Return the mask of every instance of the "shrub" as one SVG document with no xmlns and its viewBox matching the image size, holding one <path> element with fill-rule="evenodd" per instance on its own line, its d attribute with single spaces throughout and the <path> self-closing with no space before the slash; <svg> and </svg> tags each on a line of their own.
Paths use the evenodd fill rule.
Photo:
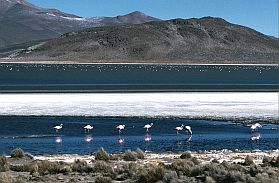
<svg viewBox="0 0 279 183">
<path fill-rule="evenodd" d="M 171 169 L 177 172 L 178 176 L 179 175 L 183 174 L 182 175 L 190 176 L 191 168 L 194 167 L 194 163 L 192 161 L 180 160 L 176 160 L 178 161 L 174 161 L 170 166 L 170 170 Z"/>
<path fill-rule="evenodd" d="M 11 165 L 10 168 L 12 171 L 19 172 L 32 172 L 30 173 L 37 171 L 38 173 L 38 167 L 37 163 L 29 163 L 31 164 L 16 165 Z"/>
<path fill-rule="evenodd" d="M 110 157 L 108 153 L 103 149 L 105 148 L 100 148 L 100 150 L 96 153 L 95 158 L 95 160 L 109 161 Z"/>
<path fill-rule="evenodd" d="M 279 168 L 279 155 L 276 159 L 275 166 Z"/>
<path fill-rule="evenodd" d="M 109 160 L 114 161 L 119 161 L 117 160 L 122 159 L 122 156 L 120 154 L 110 154 L 109 156 Z"/>
<path fill-rule="evenodd" d="M 231 163 L 233 164 L 229 164 L 227 168 L 229 170 L 234 170 L 242 172 L 246 172 L 246 168 L 243 166 L 239 164 Z"/>
<path fill-rule="evenodd" d="M 96 183 L 111 183 L 112 181 L 113 180 L 109 177 L 105 177 L 100 176 L 96 177 L 95 182 Z"/>
<path fill-rule="evenodd" d="M 203 170 L 205 175 L 212 177 L 216 182 L 222 182 L 224 180 L 225 176 L 227 173 L 227 171 L 225 167 L 221 164 L 207 164 L 203 166 Z"/>
<path fill-rule="evenodd" d="M 212 177 L 208 176 L 206 176 L 205 183 L 216 183 L 216 182 Z"/>
<path fill-rule="evenodd" d="M 169 183 L 176 182 L 178 180 L 178 176 L 176 172 L 174 171 L 168 171 L 170 172 L 166 172 L 163 179 L 163 182 Z"/>
<path fill-rule="evenodd" d="M 37 163 L 32 163 L 30 166 L 30 171 L 28 171 L 32 174 L 30 175 L 37 176 L 39 175 L 39 168 Z"/>
<path fill-rule="evenodd" d="M 0 173 L 0 183 L 13 183 L 13 180 L 11 176 L 10 176 L 6 173 Z"/>
<path fill-rule="evenodd" d="M 228 183 L 240 182 L 244 182 L 246 179 L 243 173 L 242 173 L 238 171 L 229 171 L 226 175 L 224 180 L 222 181 Z"/>
<path fill-rule="evenodd" d="M 69 167 L 68 169 L 65 165 L 65 163 L 61 162 L 52 162 L 46 161 L 42 161 L 37 163 L 38 167 L 39 174 L 42 175 L 52 174 L 67 173 L 69 172 Z"/>
<path fill-rule="evenodd" d="M 196 157 L 192 157 L 190 160 L 196 165 L 198 165 L 200 163 Z"/>
<path fill-rule="evenodd" d="M 77 172 L 84 173 L 88 173 L 92 171 L 92 168 L 88 165 L 86 161 L 82 160 L 78 160 L 80 159 L 76 160 L 75 161 L 71 166 L 72 171 Z"/>
<path fill-rule="evenodd" d="M 249 166 L 254 164 L 253 159 L 251 156 L 246 156 L 244 163 L 244 165 Z"/>
<path fill-rule="evenodd" d="M 261 172 L 256 165 L 254 165 L 250 167 L 249 172 L 252 177 L 254 177 L 259 173 Z"/>
<path fill-rule="evenodd" d="M 192 156 L 190 152 L 186 152 L 182 154 L 181 154 L 180 158 L 183 159 L 188 159 L 192 158 Z"/>
<path fill-rule="evenodd" d="M 0 183 L 23 183 L 23 181 L 19 178 L 12 178 L 12 176 L 11 176 L 6 173 L 0 173 Z"/>
<path fill-rule="evenodd" d="M 0 172 L 4 172 L 9 170 L 9 166 L 7 160 L 8 159 L 4 156 L 0 156 Z"/>
<path fill-rule="evenodd" d="M 249 183 L 254 183 L 258 182 L 256 178 L 254 177 L 249 176 L 246 178 L 246 182 Z"/>
<path fill-rule="evenodd" d="M 147 166 L 142 167 L 140 166 L 137 167 L 136 166 L 134 172 L 131 173 L 133 173 L 132 180 L 135 180 L 132 182 L 135 182 L 137 180 L 143 175 L 147 174 L 149 170 Z"/>
<path fill-rule="evenodd" d="M 93 170 L 98 173 L 100 173 L 104 176 L 107 176 L 113 178 L 115 177 L 115 174 L 112 168 L 109 164 L 104 161 L 97 161 L 94 166 Z"/>
<path fill-rule="evenodd" d="M 139 179 L 135 182 L 138 183 L 151 183 L 163 180 L 165 173 L 165 169 L 162 167 L 154 167 L 156 168 L 152 168 L 146 173 L 148 174 L 143 174 L 139 176 Z"/>
<path fill-rule="evenodd" d="M 265 166 L 269 166 L 270 164 L 271 158 L 270 158 L 266 156 L 264 156 L 262 160 L 263 165 Z"/>
<path fill-rule="evenodd" d="M 203 168 L 199 166 L 196 166 L 192 168 L 190 174 L 192 177 L 193 177 L 203 174 Z"/>
<path fill-rule="evenodd" d="M 136 157 L 139 159 L 144 159 L 145 158 L 144 153 L 141 149 L 137 148 L 136 153 Z"/>
<path fill-rule="evenodd" d="M 227 161 L 223 160 L 221 164 L 223 166 L 226 168 L 229 168 L 230 165 L 229 164 Z"/>
<path fill-rule="evenodd" d="M 125 163 L 122 167 L 118 167 L 116 170 L 118 175 L 119 175 L 117 179 L 118 180 L 122 181 L 130 178 L 134 177 L 138 169 L 135 163 L 128 163 L 130 164 Z"/>
<path fill-rule="evenodd" d="M 17 148 L 13 150 L 12 149 L 11 156 L 13 158 L 23 158 L 24 156 L 24 151 L 22 149 L 18 148 Z"/>
<path fill-rule="evenodd" d="M 25 157 L 30 159 L 34 159 L 34 156 L 33 155 L 29 153 L 25 153 L 24 155 Z"/>
<path fill-rule="evenodd" d="M 219 163 L 219 161 L 218 160 L 214 158 L 211 162 L 214 163 Z"/>
<path fill-rule="evenodd" d="M 136 161 L 137 159 L 137 158 L 134 153 L 131 152 L 131 150 L 127 150 L 124 155 L 123 159 L 126 161 Z"/>
</svg>

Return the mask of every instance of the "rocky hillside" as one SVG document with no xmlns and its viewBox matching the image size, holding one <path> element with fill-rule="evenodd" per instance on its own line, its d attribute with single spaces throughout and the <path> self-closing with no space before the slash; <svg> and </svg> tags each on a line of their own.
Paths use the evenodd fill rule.
<svg viewBox="0 0 279 183">
<path fill-rule="evenodd" d="M 55 38 L 67 32 L 81 30 L 85 28 L 108 25 L 131 24 L 142 23 L 150 21 L 157 20 L 156 18 L 150 17 L 139 12 L 134 12 L 127 15 L 120 16 L 114 17 L 102 17 L 84 18 L 74 15 L 65 13 L 55 9 L 47 9 L 35 6 L 36 5 L 31 4 L 24 0 L 0 0 L 0 49 L 6 48 L 15 45 L 18 47 L 18 45 L 26 42 L 30 42 Z"/>
<path fill-rule="evenodd" d="M 82 31 L 68 33 L 63 35 L 59 38 L 49 41 L 35 49 L 30 49 L 19 56 L 26 59 L 59 60 L 86 60 L 92 62 L 96 62 L 104 60 L 109 61 L 125 60 L 128 62 L 139 61 L 178 62 L 184 63 L 188 62 L 203 63 L 211 63 L 215 62 L 230 63 L 276 63 L 279 59 L 279 41 L 247 27 L 233 24 L 226 21 L 220 18 L 206 17 L 198 19 L 176 19 L 165 21 L 157 21 L 136 25 L 114 26 L 109 26 L 86 29 Z"/>
</svg>

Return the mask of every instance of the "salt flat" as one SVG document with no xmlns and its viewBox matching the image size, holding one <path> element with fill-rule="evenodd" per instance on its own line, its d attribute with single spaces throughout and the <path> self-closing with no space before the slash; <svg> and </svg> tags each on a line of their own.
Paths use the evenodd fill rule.
<svg viewBox="0 0 279 183">
<path fill-rule="evenodd" d="M 127 117 L 131 116 L 148 117 L 171 117 L 210 118 L 237 118 L 278 119 L 278 93 L 274 92 L 187 92 L 182 93 L 109 93 L 71 94 L 58 93 L 56 94 L 0 94 L 0 115 L 29 115 L 80 116 L 116 116 Z"/>
</svg>

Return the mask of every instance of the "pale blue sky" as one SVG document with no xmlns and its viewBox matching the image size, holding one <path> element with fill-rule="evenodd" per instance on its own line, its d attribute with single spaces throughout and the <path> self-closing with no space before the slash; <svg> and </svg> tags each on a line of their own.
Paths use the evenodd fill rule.
<svg viewBox="0 0 279 183">
<path fill-rule="evenodd" d="M 135 11 L 140 11 L 144 13 L 161 19 L 184 18 L 200 17 L 209 16 L 220 17 L 234 23 L 250 27 L 265 34 L 278 37 L 278 0 L 26 0 L 39 6 L 47 8 L 55 8 L 65 12 L 85 17 L 100 16 L 113 16 L 126 14 Z"/>
</svg>

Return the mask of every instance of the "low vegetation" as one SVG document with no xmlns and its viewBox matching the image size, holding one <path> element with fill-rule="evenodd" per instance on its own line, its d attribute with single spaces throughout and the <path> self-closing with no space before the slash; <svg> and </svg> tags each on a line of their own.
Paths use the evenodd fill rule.
<svg viewBox="0 0 279 183">
<path fill-rule="evenodd" d="M 135 152 L 134 154 L 131 150 L 127 150 L 124 155 L 123 159 L 126 161 L 136 161 L 137 159 L 137 155 L 136 157 Z"/>
<path fill-rule="evenodd" d="M 112 179 L 109 177 L 97 176 L 99 177 L 96 177 L 95 183 L 112 183 Z"/>
<path fill-rule="evenodd" d="M 86 182 L 107 183 L 120 182 L 149 183 L 158 182 L 165 183 L 188 182 L 223 183 L 264 183 L 268 182 L 272 183 L 279 182 L 279 156 L 275 158 L 264 157 L 261 164 L 255 164 L 253 158 L 249 156 L 246 157 L 243 163 L 229 163 L 225 161 L 220 163 L 215 159 L 209 163 L 203 164 L 198 161 L 199 160 L 188 152 L 182 154 L 180 158 L 172 160 L 170 164 L 165 164 L 161 162 L 157 163 L 147 163 L 143 161 L 144 157 L 144 153 L 138 149 L 135 153 L 129 150 L 115 158 L 116 160 L 109 160 L 110 155 L 107 154 L 103 148 L 95 154 L 98 158 L 89 163 L 83 160 L 77 160 L 72 163 L 41 161 L 36 160 L 20 161 L 22 163 L 14 163 L 20 160 L 16 158 L 8 158 L 4 156 L 0 156 L 0 183 L 31 182 L 60 182 L 68 177 L 67 182 L 77 182 L 81 181 Z M 26 176 L 21 177 L 22 173 L 26 173 Z"/>
<path fill-rule="evenodd" d="M 4 156 L 0 156 L 0 172 L 4 172 L 9 170 L 9 166 L 7 160 L 8 159 Z"/>
<path fill-rule="evenodd" d="M 17 149 L 12 150 L 11 155 L 12 158 L 23 158 L 24 156 L 25 155 L 23 150 L 19 148 L 15 148 Z"/>
<path fill-rule="evenodd" d="M 86 161 L 82 160 L 75 160 L 75 161 L 71 166 L 72 171 L 77 172 L 84 173 L 88 173 L 92 172 L 93 168 L 92 170 L 92 167 L 89 166 Z"/>
<path fill-rule="evenodd" d="M 137 154 L 135 154 L 138 159 L 144 159 L 145 157 L 144 153 L 141 149 L 137 148 L 136 153 Z"/>
<path fill-rule="evenodd" d="M 110 157 L 108 153 L 102 148 L 96 153 L 95 158 L 95 160 L 109 161 Z"/>
<path fill-rule="evenodd" d="M 186 153 L 181 153 L 183 154 L 179 157 L 182 159 L 188 159 L 192 158 L 192 156 L 190 152 L 184 152 Z"/>
</svg>

